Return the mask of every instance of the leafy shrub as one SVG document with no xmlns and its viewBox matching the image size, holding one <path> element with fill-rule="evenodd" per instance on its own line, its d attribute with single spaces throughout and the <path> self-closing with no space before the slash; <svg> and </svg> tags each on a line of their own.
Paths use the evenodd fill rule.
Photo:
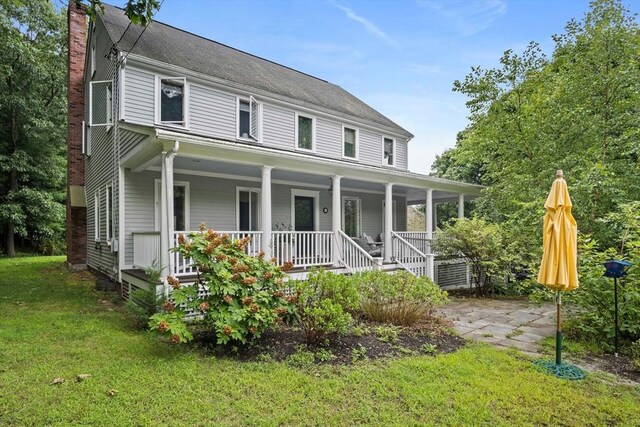
<svg viewBox="0 0 640 427">
<path fill-rule="evenodd" d="M 156 294 L 156 286 L 160 280 L 162 272 L 162 268 L 156 259 L 151 266 L 145 269 L 145 272 L 148 277 L 149 290 L 143 289 L 137 289 L 132 291 L 126 306 L 133 320 L 133 324 L 136 329 L 143 329 L 148 327 L 149 318 L 158 312 L 164 304 L 164 296 Z"/>
<path fill-rule="evenodd" d="M 580 308 L 574 319 L 572 332 L 583 340 L 599 342 L 605 350 L 611 350 L 614 336 L 614 286 L 613 279 L 603 277 L 604 270 L 603 263 L 611 259 L 626 259 L 634 265 L 628 271 L 628 275 L 618 281 L 619 322 L 620 338 L 624 346 L 640 339 L 640 258 L 640 202 L 634 202 L 623 206 L 618 212 L 611 214 L 602 220 L 618 231 L 619 240 L 616 247 L 599 248 L 597 242 L 588 236 L 579 236 L 578 249 L 578 268 L 580 287 L 576 290 L 567 294 L 567 300 L 572 302 Z"/>
<path fill-rule="evenodd" d="M 292 286 L 295 293 L 294 300 L 296 318 L 305 335 L 306 341 L 310 343 L 317 342 L 330 333 L 344 334 L 353 321 L 350 311 L 357 309 L 359 297 L 356 286 L 350 277 L 343 275 L 337 275 L 323 269 L 316 269 L 311 271 L 307 279 L 293 282 Z"/>
<path fill-rule="evenodd" d="M 371 271 L 362 273 L 352 276 L 356 282 L 361 296 L 360 311 L 365 317 L 373 321 L 398 325 L 409 326 L 414 324 L 419 320 L 430 313 L 434 307 L 445 303 L 447 299 L 447 293 L 443 291 L 426 276 L 419 278 L 405 271 L 400 271 L 393 274 L 388 274 L 382 271 Z"/>
<path fill-rule="evenodd" d="M 284 272 L 292 267 L 290 262 L 281 267 L 265 259 L 262 253 L 257 257 L 249 256 L 245 251 L 249 238 L 233 240 L 227 235 L 220 235 L 212 230 L 205 230 L 201 225 L 201 231 L 189 234 L 189 240 L 183 235 L 179 236 L 179 246 L 172 250 L 180 253 L 183 257 L 192 259 L 198 270 L 198 280 L 194 286 L 182 286 L 177 278 L 169 277 L 168 281 L 172 288 L 171 299 L 165 302 L 163 312 L 152 315 L 149 326 L 175 343 L 188 341 L 193 338 L 184 323 L 184 318 L 188 311 L 199 314 L 202 322 L 216 333 L 217 344 L 225 344 L 231 341 L 243 343 L 261 335 L 266 329 L 278 322 L 282 322 L 284 316 L 290 313 L 291 307 L 282 290 Z"/>
<path fill-rule="evenodd" d="M 517 255 L 518 250 L 510 250 L 506 234 L 499 225 L 489 223 L 479 218 L 462 218 L 449 223 L 445 229 L 437 231 L 437 238 L 434 242 L 434 249 L 436 253 L 451 257 L 459 257 L 464 259 L 471 265 L 472 286 L 475 286 L 479 296 L 485 295 L 489 292 L 496 281 L 503 281 L 508 275 L 512 274 L 511 270 L 513 265 L 519 265 L 521 261 Z"/>
<path fill-rule="evenodd" d="M 377 339 L 383 342 L 390 343 L 394 343 L 398 341 L 400 331 L 401 331 L 400 327 L 395 326 L 391 325 L 382 325 L 374 329 Z"/>
</svg>

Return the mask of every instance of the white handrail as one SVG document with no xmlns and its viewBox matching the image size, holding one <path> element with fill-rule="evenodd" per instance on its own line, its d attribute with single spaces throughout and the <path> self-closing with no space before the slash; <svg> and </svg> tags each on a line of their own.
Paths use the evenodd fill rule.
<svg viewBox="0 0 640 427">
<path fill-rule="evenodd" d="M 429 233 L 425 231 L 422 232 L 418 231 L 397 231 L 396 234 L 406 241 L 412 245 L 421 252 L 426 255 L 432 253 L 432 243 L 434 239 L 429 237 Z"/>
<path fill-rule="evenodd" d="M 262 231 L 216 231 L 217 234 L 221 236 L 227 234 L 231 240 L 236 240 L 241 239 L 249 236 L 251 239 L 245 250 L 250 256 L 257 256 L 261 249 Z M 175 276 L 181 276 L 195 274 L 197 270 L 191 259 L 185 258 L 178 252 L 173 252 L 169 255 L 172 257 L 172 263 L 173 269 L 172 274 Z M 198 233 L 201 231 L 177 231 L 173 233 L 173 247 L 178 246 L 178 239 L 181 234 L 185 236 L 188 242 L 190 233 Z"/>
<path fill-rule="evenodd" d="M 375 259 L 355 242 L 345 233 L 341 230 L 338 231 L 339 237 L 341 242 L 342 252 L 342 261 L 349 272 L 356 272 L 373 270 L 378 269 L 379 266 Z"/>
<path fill-rule="evenodd" d="M 410 243 L 403 238 L 397 233 L 392 231 L 392 254 L 395 261 L 408 271 L 418 277 L 426 275 L 432 276 L 432 272 L 428 271 L 432 268 L 428 265 L 428 256 L 423 253 Z M 430 259 L 433 255 L 429 255 Z"/>
<path fill-rule="evenodd" d="M 271 244 L 272 254 L 276 260 L 276 264 L 280 265 L 287 261 L 292 262 L 295 267 L 299 267 L 306 268 L 316 266 L 324 266 L 332 264 L 333 260 L 334 240 L 334 234 L 330 231 L 273 231 Z"/>
</svg>

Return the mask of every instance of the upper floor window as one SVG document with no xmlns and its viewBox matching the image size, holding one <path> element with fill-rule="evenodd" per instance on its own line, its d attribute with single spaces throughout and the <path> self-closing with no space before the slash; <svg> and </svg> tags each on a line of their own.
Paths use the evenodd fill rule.
<svg viewBox="0 0 640 427">
<path fill-rule="evenodd" d="M 296 128 L 296 147 L 299 149 L 314 151 L 315 147 L 315 131 L 314 120 L 313 118 L 301 115 L 297 115 Z"/>
<path fill-rule="evenodd" d="M 383 165 L 391 166 L 395 166 L 395 140 L 391 138 L 383 137 Z"/>
<path fill-rule="evenodd" d="M 261 104 L 257 102 L 255 98 L 252 95 L 248 100 L 238 98 L 237 125 L 237 137 L 243 139 L 251 139 L 255 141 L 260 141 L 261 113 L 260 115 Z"/>
<path fill-rule="evenodd" d="M 89 114 L 90 118 L 89 123 L 90 126 L 113 126 L 112 83 L 111 79 L 106 81 L 94 81 L 90 82 L 89 91 L 89 104 L 90 102 Z"/>
<path fill-rule="evenodd" d="M 184 78 L 160 78 L 160 92 L 159 96 L 160 100 L 159 104 L 160 112 L 159 116 L 161 124 L 170 124 L 184 126 L 186 122 L 185 115 L 186 108 L 185 95 L 185 90 L 186 82 Z"/>
<path fill-rule="evenodd" d="M 352 158 L 356 159 L 358 154 L 357 145 L 358 134 L 357 129 L 343 127 L 343 157 L 348 158 Z"/>
</svg>

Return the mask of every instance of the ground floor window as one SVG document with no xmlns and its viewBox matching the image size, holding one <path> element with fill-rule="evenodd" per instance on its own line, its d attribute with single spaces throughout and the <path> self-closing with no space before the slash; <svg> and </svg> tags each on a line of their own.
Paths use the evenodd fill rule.
<svg viewBox="0 0 640 427">
<path fill-rule="evenodd" d="M 190 209 L 189 204 L 190 198 L 188 182 L 174 182 L 173 200 L 174 208 L 174 231 L 188 231 L 190 226 L 189 221 Z M 161 180 L 156 180 L 155 197 L 155 220 L 156 230 L 159 231 L 161 227 L 161 210 L 162 191 Z"/>
<path fill-rule="evenodd" d="M 237 229 L 240 231 L 256 231 L 260 230 L 260 195 L 259 190 L 255 189 L 237 187 Z"/>
<path fill-rule="evenodd" d="M 350 237 L 360 237 L 361 233 L 361 202 L 359 198 L 351 197 L 343 197 L 342 222 L 343 231 Z"/>
</svg>

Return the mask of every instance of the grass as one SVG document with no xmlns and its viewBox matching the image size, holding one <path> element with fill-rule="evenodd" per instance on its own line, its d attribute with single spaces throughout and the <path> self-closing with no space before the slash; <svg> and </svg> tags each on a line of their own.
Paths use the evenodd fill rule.
<svg viewBox="0 0 640 427">
<path fill-rule="evenodd" d="M 410 425 L 640 425 L 640 389 L 606 383 L 595 374 L 580 382 L 562 381 L 535 371 L 526 357 L 514 351 L 500 351 L 485 345 L 471 345 L 455 353 L 435 356 L 412 356 L 395 360 L 372 362 L 359 357 L 357 365 L 344 367 L 314 366 L 303 368 L 270 361 L 243 363 L 227 359 L 215 359 L 184 347 L 175 347 L 158 341 L 153 333 L 140 332 L 132 328 L 124 311 L 110 302 L 111 297 L 92 290 L 92 282 L 82 275 L 65 273 L 60 257 L 0 259 L 0 426 L 42 425 L 194 425 Z M 91 378 L 81 382 L 74 381 L 77 374 L 91 374 Z M 66 378 L 64 385 L 50 385 L 56 377 Z M 112 397 L 107 394 L 112 389 L 117 391 Z"/>
</svg>

